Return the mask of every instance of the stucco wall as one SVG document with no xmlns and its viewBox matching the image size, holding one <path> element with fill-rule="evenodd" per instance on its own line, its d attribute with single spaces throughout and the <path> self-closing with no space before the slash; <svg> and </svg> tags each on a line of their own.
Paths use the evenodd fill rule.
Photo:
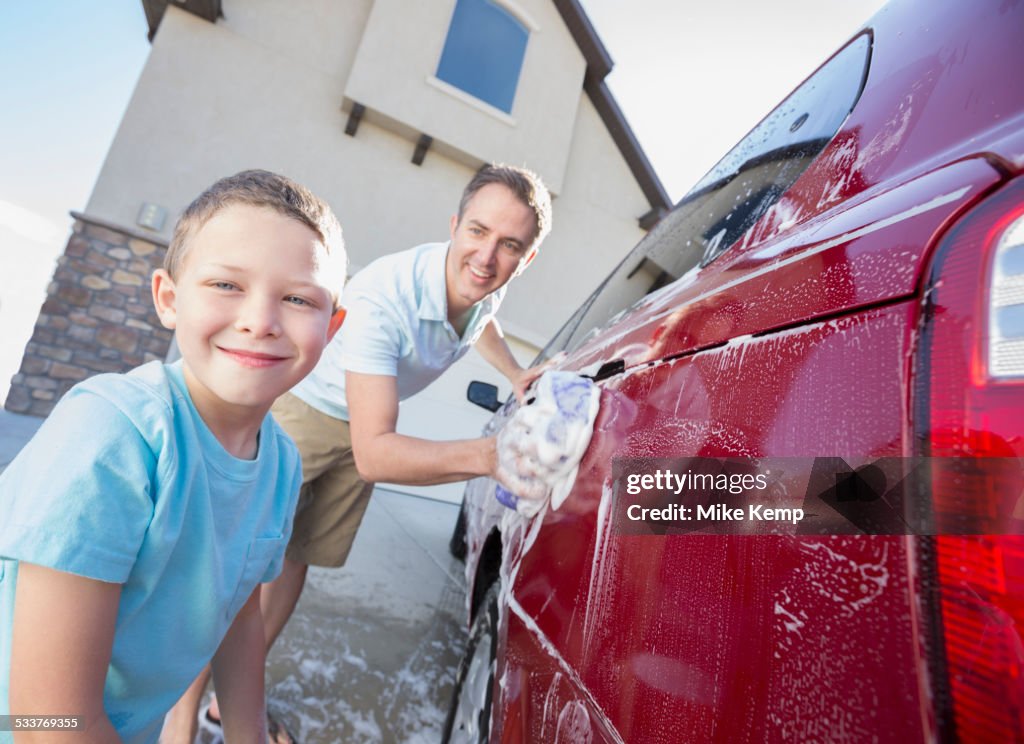
<svg viewBox="0 0 1024 744">
<path fill-rule="evenodd" d="M 545 177 L 554 193 L 561 192 L 576 112 L 576 98 L 583 84 L 586 63 L 551 0 L 517 0 L 508 6 L 531 29 L 512 108 L 508 116 L 434 78 L 445 42 L 456 0 L 411 3 L 406 0 L 375 0 L 345 90 L 346 98 L 361 103 L 400 126 L 408 126 L 448 145 L 455 157 L 466 156 L 472 161 L 527 162 Z"/>
<path fill-rule="evenodd" d="M 420 167 L 411 162 L 416 140 L 365 118 L 354 138 L 343 133 L 348 115 L 342 109 L 347 80 L 373 0 L 295 0 L 286 4 L 270 0 L 224 0 L 225 18 L 214 25 L 170 6 L 85 211 L 89 216 L 132 228 L 143 201 L 162 205 L 170 214 L 160 236 L 168 238 L 177 215 L 195 195 L 219 177 L 258 166 L 285 173 L 312 188 L 333 206 L 343 225 L 353 271 L 379 256 L 423 242 L 448 239 L 448 221 L 475 167 L 434 147 Z M 500 315 L 505 330 L 524 343 L 516 348 L 527 361 L 642 236 L 636 220 L 650 208 L 589 99 L 578 88 L 558 105 L 573 107 L 559 192 L 554 202 L 554 229 L 534 263 L 510 288 Z M 463 407 L 466 378 L 487 379 L 507 391 L 509 385 L 485 365 L 468 360 L 403 409 L 403 426 L 426 436 L 473 436 L 486 416 L 474 408 L 456 430 L 440 432 L 416 422 L 437 420 L 434 402 L 447 399 Z M 573 44 L 558 18 L 536 10 L 546 33 Z M 451 0 L 433 3 L 446 23 L 451 11 Z M 527 156 L 518 161 L 548 175 Z M 560 54 L 578 60 L 575 45 Z"/>
<path fill-rule="evenodd" d="M 340 110 L 347 73 L 352 65 L 354 46 L 369 13 L 370 1 L 334 3 L 323 0 L 295 0 L 289 13 L 272 1 L 225 2 L 225 19 L 213 25 L 170 6 L 161 25 L 150 56 L 87 205 L 86 214 L 132 227 L 142 202 L 161 204 L 171 214 L 161 235 L 168 237 L 175 217 L 197 193 L 218 177 L 246 168 L 261 167 L 284 172 L 311 187 L 333 205 L 343 225 L 354 269 L 378 256 L 425 241 L 446 239 L 449 218 L 472 168 L 432 150 L 419 168 L 410 162 L 415 142 L 364 120 L 355 138 L 343 134 L 347 115 Z M 562 188 L 555 202 L 555 228 L 537 260 L 510 291 L 502 317 L 509 332 L 539 346 L 642 235 L 635 220 L 649 208 L 588 98 L 579 91 Z M 441 2 L 438 12 L 447 15 L 447 2 Z"/>
</svg>

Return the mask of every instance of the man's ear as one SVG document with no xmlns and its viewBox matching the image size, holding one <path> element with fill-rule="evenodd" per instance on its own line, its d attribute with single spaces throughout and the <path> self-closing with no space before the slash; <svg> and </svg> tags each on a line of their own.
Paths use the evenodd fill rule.
<svg viewBox="0 0 1024 744">
<path fill-rule="evenodd" d="M 153 272 L 151 283 L 152 295 L 157 314 L 163 326 L 172 330 L 176 328 L 176 288 L 173 280 L 165 269 L 160 268 Z"/>
<path fill-rule="evenodd" d="M 529 252 L 521 261 L 514 274 L 514 276 L 519 276 L 534 259 L 538 252 L 537 246 L 534 246 Z"/>
<path fill-rule="evenodd" d="M 340 307 L 332 316 L 329 322 L 327 334 L 327 339 L 328 343 L 332 340 L 335 335 L 342 325 L 346 316 L 346 311 L 344 307 Z"/>
<path fill-rule="evenodd" d="M 456 229 L 458 225 L 458 215 L 452 215 L 450 222 L 450 238 L 454 241 L 455 233 Z"/>
</svg>

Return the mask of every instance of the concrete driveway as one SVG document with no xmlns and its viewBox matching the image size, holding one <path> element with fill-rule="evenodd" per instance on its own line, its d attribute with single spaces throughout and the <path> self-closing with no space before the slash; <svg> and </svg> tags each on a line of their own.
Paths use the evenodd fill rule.
<svg viewBox="0 0 1024 744">
<path fill-rule="evenodd" d="M 440 736 L 465 638 L 465 590 L 461 564 L 452 559 L 446 548 L 459 509 L 452 504 L 376 489 L 346 565 L 340 569 L 312 569 L 295 615 L 271 652 L 268 662 L 268 707 L 303 744 L 372 743 L 437 744 Z"/>
</svg>

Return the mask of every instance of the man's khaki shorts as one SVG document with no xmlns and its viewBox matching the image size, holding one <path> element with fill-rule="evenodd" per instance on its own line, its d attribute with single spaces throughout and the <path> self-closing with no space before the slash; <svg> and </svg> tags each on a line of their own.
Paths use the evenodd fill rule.
<svg viewBox="0 0 1024 744">
<path fill-rule="evenodd" d="M 271 410 L 274 418 L 296 444 L 301 455 L 303 479 L 296 510 L 292 535 L 285 554 L 289 559 L 309 565 L 336 567 L 344 564 L 369 501 L 373 485 L 360 480 L 353 457 L 348 422 L 324 414 L 287 392 L 275 401 Z"/>
</svg>

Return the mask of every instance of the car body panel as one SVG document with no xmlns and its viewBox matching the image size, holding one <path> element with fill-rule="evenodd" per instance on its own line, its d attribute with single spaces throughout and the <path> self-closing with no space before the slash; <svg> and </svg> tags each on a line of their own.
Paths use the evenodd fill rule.
<svg viewBox="0 0 1024 744">
<path fill-rule="evenodd" d="M 651 742 L 680 741 L 930 741 L 936 734 L 914 541 L 904 536 L 805 536 L 784 525 L 770 535 L 629 535 L 618 520 L 624 498 L 613 488 L 612 467 L 615 457 L 873 457 L 914 455 L 911 395 L 925 272 L 936 244 L 958 218 L 1024 167 L 1024 76 L 1006 71 L 1006 60 L 1023 60 L 1024 3 L 894 2 L 868 24 L 873 41 L 870 68 L 858 103 L 836 135 L 783 196 L 730 248 L 714 261 L 653 293 L 582 343 L 559 367 L 591 373 L 610 362 L 622 363 L 604 378 L 595 432 L 570 495 L 556 512 L 547 506 L 532 520 L 521 519 L 495 501 L 493 481 L 478 478 L 466 488 L 467 576 L 471 586 L 492 580 L 498 546 L 504 595 L 492 741 L 517 742 L 568 740 Z M 515 410 L 510 401 L 487 426 L 493 434 Z"/>
<path fill-rule="evenodd" d="M 563 368 L 584 368 L 621 359 L 626 368 L 720 344 L 734 338 L 759 333 L 913 295 L 919 284 L 927 246 L 946 223 L 998 183 L 1001 175 L 982 158 L 957 163 L 803 225 L 800 230 L 745 250 L 743 245 L 699 273 L 700 281 L 681 281 L 647 297 L 633 309 L 628 322 L 604 331 L 572 355 Z M 777 212 L 770 211 L 751 231 L 756 231 Z M 785 196 L 776 204 L 785 204 L 793 200 Z"/>
<path fill-rule="evenodd" d="M 507 563 L 503 574 L 519 607 L 548 641 L 527 664 L 531 676 L 546 665 L 552 675 L 571 667 L 626 742 L 667 741 L 677 729 L 691 732 L 695 740 L 750 741 L 817 738 L 845 724 L 834 717 L 852 708 L 872 709 L 875 722 L 896 733 L 921 739 L 921 720 L 906 718 L 906 701 L 920 702 L 903 537 L 822 537 L 731 535 L 628 535 L 615 527 L 616 506 L 609 465 L 614 457 L 807 455 L 806 441 L 833 442 L 825 456 L 867 452 L 876 457 L 902 453 L 903 375 L 892 373 L 905 359 L 916 302 L 903 302 L 645 367 L 605 381 L 593 444 L 582 461 L 575 489 L 559 510 L 538 516 L 542 529 L 505 529 Z M 509 625 L 506 646 L 520 654 L 533 643 L 530 630 L 521 623 Z M 894 664 L 885 689 L 866 671 L 885 660 Z M 862 741 L 866 733 L 863 722 L 848 721 L 848 741 Z M 505 656 L 500 674 L 517 675 L 515 657 Z M 822 677 L 847 680 L 849 684 L 821 686 Z M 843 439 L 835 438 L 836 420 L 844 421 Z M 505 696 L 506 713 L 521 701 Z M 730 717 L 718 714 L 727 699 Z"/>
</svg>

